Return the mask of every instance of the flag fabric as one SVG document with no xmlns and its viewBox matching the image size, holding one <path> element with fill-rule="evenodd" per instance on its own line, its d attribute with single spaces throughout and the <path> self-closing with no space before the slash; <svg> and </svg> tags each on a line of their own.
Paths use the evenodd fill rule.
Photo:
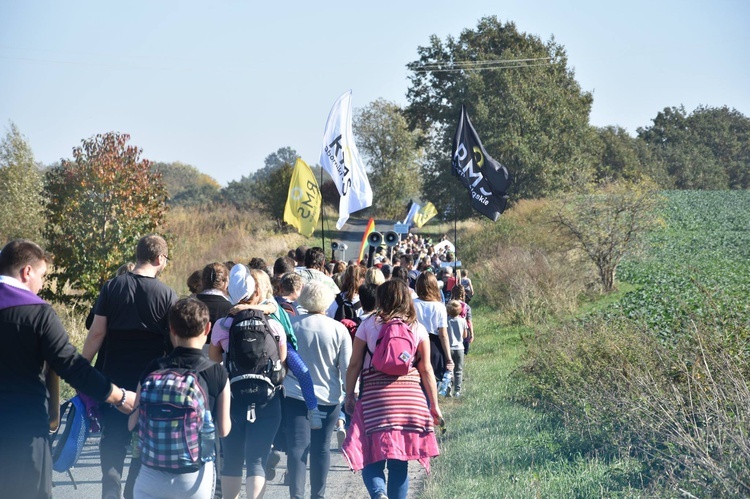
<svg viewBox="0 0 750 499">
<path fill-rule="evenodd" d="M 420 205 L 410 200 L 410 206 L 407 215 L 402 223 L 412 225 L 414 217 L 419 211 L 422 207 Z"/>
<path fill-rule="evenodd" d="M 340 195 L 339 216 L 336 226 L 339 231 L 347 220 L 350 213 L 363 209 L 372 205 L 372 191 L 366 173 L 364 164 L 359 155 L 352 132 L 352 118 L 351 89 L 338 98 L 330 112 L 326 125 L 323 140 L 323 146 L 320 158 L 320 164 L 326 170 L 333 180 Z"/>
<path fill-rule="evenodd" d="M 452 151 L 452 173 L 459 178 L 464 187 L 469 191 L 473 208 L 495 222 L 506 207 L 508 198 L 506 192 L 512 181 L 511 176 L 506 167 L 495 160 L 487 154 L 471 122 L 464 106 L 462 105 L 460 118 L 453 142 Z"/>
<path fill-rule="evenodd" d="M 284 221 L 298 229 L 299 233 L 307 237 L 312 236 L 319 218 L 321 206 L 321 195 L 318 185 L 311 168 L 299 157 L 296 161 L 289 187 L 288 196 L 284 213 Z"/>
<path fill-rule="evenodd" d="M 416 227 L 420 228 L 428 221 L 436 215 L 437 215 L 437 210 L 431 202 L 427 202 L 425 205 L 420 208 L 413 218 L 413 222 Z"/>
<path fill-rule="evenodd" d="M 364 232 L 359 251 L 358 262 L 363 261 L 365 249 L 368 244 L 367 238 L 371 233 L 375 231 L 375 223 L 373 218 L 370 218 Z"/>
</svg>

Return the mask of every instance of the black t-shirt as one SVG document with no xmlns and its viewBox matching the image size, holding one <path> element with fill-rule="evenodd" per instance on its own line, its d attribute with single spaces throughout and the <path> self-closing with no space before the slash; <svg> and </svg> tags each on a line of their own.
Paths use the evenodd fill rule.
<svg viewBox="0 0 750 499">
<path fill-rule="evenodd" d="M 109 281 L 103 287 L 95 307 L 95 314 L 106 317 L 107 321 L 106 351 L 102 365 L 102 372 L 118 385 L 131 390 L 135 389 L 139 376 L 149 361 L 164 356 L 171 348 L 168 332 L 168 312 L 177 299 L 176 292 L 157 279 L 128 272 Z"/>
<path fill-rule="evenodd" d="M 230 310 L 233 306 L 229 300 L 222 296 L 209 294 L 197 294 L 196 298 L 205 304 L 209 311 L 210 320 L 213 327 L 216 321 L 228 315 Z M 207 344 L 210 343 L 211 333 L 209 333 L 207 340 Z"/>
<path fill-rule="evenodd" d="M 147 376 L 153 371 L 170 367 L 174 367 L 192 369 L 198 365 L 199 360 L 206 358 L 201 349 L 180 347 L 176 347 L 170 354 L 164 357 L 151 361 L 141 375 L 140 382 L 142 384 Z M 211 366 L 197 373 L 203 380 L 208 390 L 209 404 L 212 414 L 216 415 L 216 399 L 226 385 L 228 379 L 228 375 L 226 371 L 221 365 L 214 362 Z"/>
</svg>

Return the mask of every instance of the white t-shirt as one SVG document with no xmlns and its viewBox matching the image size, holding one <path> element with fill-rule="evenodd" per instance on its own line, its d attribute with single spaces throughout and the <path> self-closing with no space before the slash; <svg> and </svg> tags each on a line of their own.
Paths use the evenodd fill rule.
<svg viewBox="0 0 750 499">
<path fill-rule="evenodd" d="M 448 322 L 447 317 L 447 313 L 444 303 L 437 301 L 424 301 L 418 298 L 414 302 L 418 321 L 423 325 L 429 334 L 438 335 L 438 328 L 447 328 Z"/>
<path fill-rule="evenodd" d="M 374 352 L 379 335 L 383 325 L 378 316 L 370 315 L 360 324 L 356 332 L 355 337 L 365 341 L 370 352 Z M 423 341 L 428 341 L 428 334 L 423 325 L 418 322 L 411 327 L 412 331 L 416 336 L 418 345 Z M 371 367 L 371 357 L 368 353 L 365 357 L 363 365 L 363 369 Z"/>
</svg>

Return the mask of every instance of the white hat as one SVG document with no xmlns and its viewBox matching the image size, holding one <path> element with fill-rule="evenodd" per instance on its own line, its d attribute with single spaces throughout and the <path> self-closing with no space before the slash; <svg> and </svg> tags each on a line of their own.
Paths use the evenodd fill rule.
<svg viewBox="0 0 750 499">
<path fill-rule="evenodd" d="M 232 303 L 236 304 L 253 295 L 255 291 L 255 281 L 253 277 L 246 266 L 242 264 L 237 264 L 231 269 L 230 273 L 228 287 L 228 292 Z"/>
</svg>

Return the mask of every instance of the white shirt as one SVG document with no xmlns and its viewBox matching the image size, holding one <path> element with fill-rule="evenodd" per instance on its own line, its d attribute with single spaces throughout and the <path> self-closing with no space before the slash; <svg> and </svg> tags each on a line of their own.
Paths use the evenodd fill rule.
<svg viewBox="0 0 750 499">
<path fill-rule="evenodd" d="M 438 328 L 447 328 L 447 313 L 444 303 L 437 301 L 424 301 L 418 298 L 414 301 L 418 321 L 423 325 L 429 334 L 438 335 Z"/>
</svg>

